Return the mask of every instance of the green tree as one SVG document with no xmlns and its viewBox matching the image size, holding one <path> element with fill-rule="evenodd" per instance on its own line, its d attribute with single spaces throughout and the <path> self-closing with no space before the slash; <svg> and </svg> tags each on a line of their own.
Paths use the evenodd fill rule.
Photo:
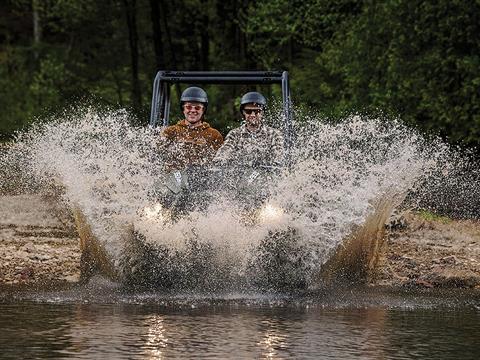
<svg viewBox="0 0 480 360">
<path fill-rule="evenodd" d="M 478 144 L 480 137 L 479 100 L 479 44 L 480 4 L 478 0 L 410 0 L 364 1 L 344 0 L 190 0 L 182 2 L 171 0 L 6 0 L 0 4 L 0 105 L 4 111 L 0 115 L 0 136 L 7 137 L 31 120 L 87 98 L 94 98 L 96 102 L 129 108 L 136 111 L 141 122 L 148 117 L 153 76 L 161 68 L 184 70 L 226 70 L 286 69 L 290 71 L 294 99 L 297 104 L 312 106 L 335 119 L 350 111 L 383 112 L 392 113 L 428 131 L 439 131 L 453 141 L 463 141 L 471 145 Z M 238 115 L 235 100 L 251 86 L 208 86 L 211 101 L 209 113 L 224 133 Z M 177 100 L 172 109 L 179 113 Z M 174 101 L 181 91 L 177 88 Z M 270 94 L 270 87 L 262 90 Z"/>
<path fill-rule="evenodd" d="M 381 3 L 369 1 L 364 4 L 362 12 L 349 28 L 338 33 L 326 50 L 317 58 L 318 62 L 343 79 L 336 91 L 342 95 L 343 102 L 348 102 L 355 107 L 373 107 L 392 110 L 408 121 L 419 125 L 427 130 L 438 130 L 455 141 L 464 140 L 468 142 L 478 141 L 480 133 L 480 115 L 478 101 L 480 81 L 480 39 L 476 35 L 480 30 L 480 3 L 473 1 L 396 1 Z"/>
</svg>

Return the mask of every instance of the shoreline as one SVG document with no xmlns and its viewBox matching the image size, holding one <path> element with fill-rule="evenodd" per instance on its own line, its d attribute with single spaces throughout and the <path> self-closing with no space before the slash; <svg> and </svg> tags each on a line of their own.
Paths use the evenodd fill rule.
<svg viewBox="0 0 480 360">
<path fill-rule="evenodd" d="M 391 229 L 386 236 L 386 248 L 382 255 L 379 263 L 375 285 L 385 284 L 390 286 L 432 288 L 465 288 L 480 289 L 480 220 L 455 220 L 444 217 L 435 217 L 430 214 L 422 214 L 410 212 L 405 214 L 402 220 L 404 224 L 398 229 Z"/>
<path fill-rule="evenodd" d="M 401 221 L 387 231 L 384 247 L 375 274 L 365 285 L 369 288 L 397 290 L 412 289 L 426 290 L 433 289 L 480 289 L 480 221 L 472 220 L 455 220 L 439 217 L 430 219 L 417 213 L 411 212 L 404 214 Z M 23 195 L 0 196 L 0 276 L 0 290 L 10 288 L 30 290 L 57 289 L 75 287 L 80 283 L 80 251 L 79 240 L 70 212 L 44 195 Z"/>
<path fill-rule="evenodd" d="M 0 196 L 0 260 L 0 285 L 8 285 L 34 287 L 49 287 L 54 285 L 75 283 L 79 281 L 80 267 L 80 249 L 78 243 L 78 237 L 65 209 L 61 209 L 59 205 L 40 195 L 25 195 Z"/>
</svg>

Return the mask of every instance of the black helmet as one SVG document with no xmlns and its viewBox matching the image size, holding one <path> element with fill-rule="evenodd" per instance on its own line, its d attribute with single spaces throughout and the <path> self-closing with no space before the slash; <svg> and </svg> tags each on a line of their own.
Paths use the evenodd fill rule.
<svg viewBox="0 0 480 360">
<path fill-rule="evenodd" d="M 242 113 L 244 105 L 251 103 L 258 105 L 263 108 L 266 106 L 266 100 L 264 96 L 261 93 L 257 92 L 248 92 L 242 96 L 240 104 L 240 110 Z"/>
<path fill-rule="evenodd" d="M 182 107 L 184 102 L 198 102 L 203 103 L 206 107 L 208 103 L 208 98 L 207 94 L 202 88 L 196 87 L 188 87 L 188 88 L 184 90 L 181 96 L 180 101 Z"/>
</svg>

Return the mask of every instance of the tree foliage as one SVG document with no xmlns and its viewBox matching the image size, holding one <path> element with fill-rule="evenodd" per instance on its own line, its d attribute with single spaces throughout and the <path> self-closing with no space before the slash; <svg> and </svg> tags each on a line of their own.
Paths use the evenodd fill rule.
<svg viewBox="0 0 480 360">
<path fill-rule="evenodd" d="M 291 73 L 293 95 L 296 103 L 315 107 L 334 119 L 347 112 L 356 111 L 392 113 L 425 130 L 439 132 L 453 141 L 477 146 L 480 136 L 479 90 L 480 86 L 480 2 L 476 0 L 389 0 L 385 1 L 321 0 L 189 0 L 181 2 L 169 0 L 7 0 L 0 5 L 0 101 L 0 136 L 7 137 L 34 119 L 92 97 L 96 102 L 133 109 L 142 120 L 148 117 L 152 81 L 156 71 L 162 68 L 184 70 L 231 70 L 286 69 Z M 207 88 L 212 102 L 209 112 L 214 118 L 215 125 L 225 131 L 238 115 L 234 102 L 248 87 L 211 87 Z"/>
<path fill-rule="evenodd" d="M 343 106 L 387 109 L 393 111 L 409 122 L 417 124 L 427 130 L 436 130 L 456 141 L 463 140 L 473 142 L 478 138 L 480 129 L 478 100 L 480 80 L 480 41 L 477 35 L 480 30 L 480 3 L 472 1 L 405 1 L 397 0 L 379 4 L 375 1 L 366 1 L 361 12 L 348 27 L 339 32 L 317 59 L 318 63 L 322 64 L 341 79 L 334 93 L 341 94 Z"/>
</svg>

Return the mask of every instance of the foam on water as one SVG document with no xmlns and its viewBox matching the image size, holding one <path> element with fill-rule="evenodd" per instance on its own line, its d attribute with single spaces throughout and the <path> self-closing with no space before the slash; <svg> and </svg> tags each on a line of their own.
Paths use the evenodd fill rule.
<svg viewBox="0 0 480 360">
<path fill-rule="evenodd" d="M 262 251 L 261 242 L 274 231 L 284 231 L 294 229 L 296 238 L 308 263 L 302 268 L 307 282 L 311 282 L 321 267 L 356 227 L 361 226 L 374 211 L 379 200 L 389 198 L 393 208 L 401 203 L 408 191 L 438 169 L 439 159 L 445 158 L 448 148 L 440 142 L 429 142 L 399 121 L 352 116 L 337 124 L 326 124 L 320 117 L 297 114 L 296 135 L 290 171 L 284 170 L 273 183 L 263 184 L 270 194 L 269 204 L 284 211 L 272 221 L 247 224 L 242 217 L 239 205 L 232 201 L 232 194 L 225 190 L 213 196 L 206 210 L 193 212 L 173 222 L 139 216 L 141 210 L 151 205 L 151 191 L 159 177 L 164 176 L 157 146 L 158 133 L 143 127 L 131 126 L 128 113 L 121 111 L 103 113 L 90 109 L 86 109 L 58 120 L 36 125 L 19 136 L 14 150 L 7 156 L 2 157 L 2 162 L 22 161 L 23 171 L 38 182 L 54 180 L 63 187 L 64 197 L 70 206 L 78 209 L 85 215 L 95 235 L 104 247 L 115 265 L 119 268 L 129 239 L 123 235 L 132 224 L 150 246 L 184 251 L 192 238 L 200 244 L 207 244 L 214 249 L 216 266 L 245 277 L 248 262 Z"/>
</svg>

